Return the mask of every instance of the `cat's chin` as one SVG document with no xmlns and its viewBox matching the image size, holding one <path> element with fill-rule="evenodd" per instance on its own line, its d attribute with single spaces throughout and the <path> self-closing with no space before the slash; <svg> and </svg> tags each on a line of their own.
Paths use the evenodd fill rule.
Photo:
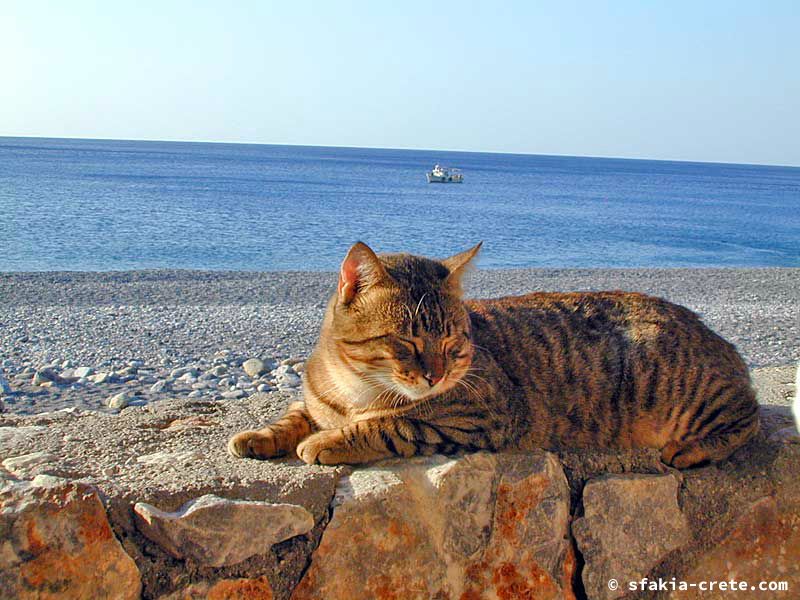
<svg viewBox="0 0 800 600">
<path fill-rule="evenodd" d="M 427 392 L 423 393 L 411 390 L 404 390 L 403 396 L 404 396 L 408 404 L 419 402 L 435 395 L 430 388 Z"/>
<path fill-rule="evenodd" d="M 427 386 L 423 389 L 415 389 L 404 385 L 400 386 L 403 392 L 403 396 L 407 399 L 407 403 L 411 404 L 421 402 L 441 395 L 454 387 L 455 383 L 445 383 L 431 387 Z"/>
</svg>

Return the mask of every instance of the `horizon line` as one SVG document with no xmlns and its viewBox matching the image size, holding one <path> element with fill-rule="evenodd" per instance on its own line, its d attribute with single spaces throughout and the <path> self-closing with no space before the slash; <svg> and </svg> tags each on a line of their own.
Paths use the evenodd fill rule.
<svg viewBox="0 0 800 600">
<path fill-rule="evenodd" d="M 683 163 L 722 165 L 755 166 L 798 169 L 800 165 L 751 162 L 729 162 L 710 160 L 697 160 L 662 158 L 653 158 L 622 156 L 536 153 L 532 152 L 505 152 L 493 150 L 475 150 L 453 149 L 419 148 L 400 146 L 395 147 L 316 144 L 283 143 L 248 141 L 203 140 L 134 138 L 90 137 L 58 137 L 39 135 L 8 135 L 2 134 L 0 139 L 8 138 L 25 139 L 51 139 L 92 141 L 170 143 L 220 144 L 319 148 L 352 149 L 383 150 L 415 151 L 420 152 L 442 152 L 472 154 L 491 154 L 517 156 L 530 156 L 576 158 L 594 158 L 599 159 Z"/>
</svg>

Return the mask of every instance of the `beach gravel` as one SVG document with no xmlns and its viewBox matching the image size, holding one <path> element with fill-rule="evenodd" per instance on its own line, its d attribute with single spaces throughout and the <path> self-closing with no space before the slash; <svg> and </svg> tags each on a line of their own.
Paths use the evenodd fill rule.
<svg viewBox="0 0 800 600">
<path fill-rule="evenodd" d="M 109 397 L 125 393 L 137 404 L 192 394 L 197 399 L 235 401 L 256 391 L 278 388 L 297 394 L 304 360 L 314 345 L 327 300 L 336 287 L 336 274 L 309 272 L 208 272 L 165 270 L 99 273 L 60 272 L 38 273 L 0 273 L 0 373 L 5 411 L 31 414 L 74 406 L 106 410 Z M 751 367 L 791 365 L 800 360 L 800 268 L 728 269 L 698 269 L 530 269 L 478 271 L 472 274 L 466 288 L 468 297 L 491 297 L 535 291 L 630 290 L 658 295 L 693 309 L 719 334 L 736 344 Z"/>
</svg>

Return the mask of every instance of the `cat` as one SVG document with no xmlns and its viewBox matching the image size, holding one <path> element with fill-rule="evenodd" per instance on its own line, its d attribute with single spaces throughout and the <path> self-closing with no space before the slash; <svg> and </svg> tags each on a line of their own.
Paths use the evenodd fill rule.
<svg viewBox="0 0 800 600">
<path fill-rule="evenodd" d="M 240 432 L 229 440 L 228 451 L 235 456 L 262 459 L 295 454 L 308 464 L 359 464 L 388 457 L 454 453 L 458 451 L 651 447 L 659 450 L 662 462 L 679 469 L 723 460 L 752 437 L 759 427 L 758 408 L 746 365 L 733 346 L 706 327 L 692 311 L 658 298 L 630 292 L 539 293 L 488 300 L 462 300 L 462 281 L 481 245 L 441 261 L 405 254 L 378 255 L 360 241 L 349 250 L 341 266 L 337 291 L 328 303 L 318 342 L 305 367 L 303 402 L 293 403 L 283 417 L 261 430 Z"/>
</svg>

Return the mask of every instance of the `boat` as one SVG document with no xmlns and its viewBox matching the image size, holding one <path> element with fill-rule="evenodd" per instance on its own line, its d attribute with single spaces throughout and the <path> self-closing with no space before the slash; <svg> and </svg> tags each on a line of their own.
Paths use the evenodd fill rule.
<svg viewBox="0 0 800 600">
<path fill-rule="evenodd" d="M 449 168 L 436 164 L 431 171 L 426 173 L 428 183 L 463 183 L 463 175 L 459 169 Z"/>
</svg>

